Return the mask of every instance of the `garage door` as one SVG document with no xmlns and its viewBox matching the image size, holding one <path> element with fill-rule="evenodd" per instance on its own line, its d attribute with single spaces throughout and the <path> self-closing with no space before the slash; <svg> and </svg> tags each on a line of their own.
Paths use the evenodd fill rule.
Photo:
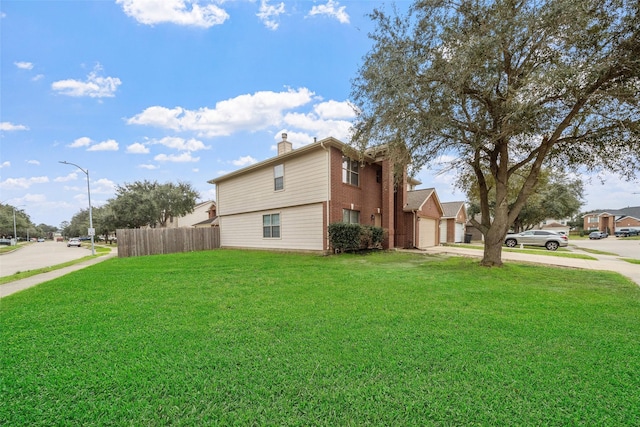
<svg viewBox="0 0 640 427">
<path fill-rule="evenodd" d="M 435 246 L 437 245 L 436 240 L 436 231 L 438 226 L 436 220 L 425 218 L 420 218 L 419 233 L 419 248 L 423 248 Z"/>
<path fill-rule="evenodd" d="M 446 243 L 447 241 L 447 220 L 441 220 L 440 223 L 440 243 Z"/>
<path fill-rule="evenodd" d="M 455 241 L 456 243 L 460 243 L 464 241 L 465 228 L 464 224 L 459 223 L 455 223 Z"/>
</svg>

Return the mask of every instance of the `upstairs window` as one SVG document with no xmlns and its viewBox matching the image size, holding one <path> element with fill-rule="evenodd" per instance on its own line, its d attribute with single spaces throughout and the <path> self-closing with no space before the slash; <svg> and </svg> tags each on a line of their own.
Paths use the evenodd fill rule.
<svg viewBox="0 0 640 427">
<path fill-rule="evenodd" d="M 263 216 L 263 238 L 280 238 L 280 221 L 279 214 L 268 214 Z"/>
<path fill-rule="evenodd" d="M 284 165 L 280 164 L 281 165 L 276 165 L 274 168 L 274 191 L 279 191 L 284 189 Z"/>
<path fill-rule="evenodd" d="M 359 224 L 360 222 L 359 218 L 360 214 L 360 212 L 355 210 L 343 209 L 343 221 L 344 223 L 353 224 Z"/>
<path fill-rule="evenodd" d="M 356 186 L 359 186 L 359 165 L 358 161 L 350 159 L 349 157 L 343 156 L 342 167 L 342 172 L 343 182 L 349 184 Z"/>
</svg>

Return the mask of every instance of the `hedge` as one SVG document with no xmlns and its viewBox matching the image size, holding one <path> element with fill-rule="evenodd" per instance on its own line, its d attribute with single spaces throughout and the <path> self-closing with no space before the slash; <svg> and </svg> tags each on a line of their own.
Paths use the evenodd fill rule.
<svg viewBox="0 0 640 427">
<path fill-rule="evenodd" d="M 331 223 L 328 228 L 330 244 L 333 249 L 338 252 L 359 250 L 375 248 L 380 248 L 384 238 L 384 230 L 380 227 L 360 225 L 361 224 Z"/>
</svg>

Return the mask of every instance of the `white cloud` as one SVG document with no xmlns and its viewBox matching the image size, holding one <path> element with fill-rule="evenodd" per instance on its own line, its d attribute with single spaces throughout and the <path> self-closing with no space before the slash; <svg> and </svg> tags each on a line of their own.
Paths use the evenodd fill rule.
<svg viewBox="0 0 640 427">
<path fill-rule="evenodd" d="M 11 165 L 10 161 L 5 161 L 0 164 L 0 170 L 1 168 L 10 167 Z"/>
<path fill-rule="evenodd" d="M 198 157 L 192 157 L 190 152 L 184 152 L 184 153 L 177 155 L 172 154 L 168 155 L 164 154 L 160 154 L 154 157 L 154 160 L 161 162 L 173 162 L 177 163 L 192 162 L 197 162 L 201 159 Z"/>
<path fill-rule="evenodd" d="M 217 25 L 223 24 L 229 17 L 226 11 L 217 6 L 212 4 L 201 6 L 197 0 L 116 0 L 116 3 L 121 5 L 125 14 L 135 19 L 142 24 L 151 25 L 163 23 L 171 23 L 179 25 L 207 28 Z"/>
<path fill-rule="evenodd" d="M 320 103 L 314 106 L 314 112 L 322 119 L 353 119 L 356 115 L 353 105 L 349 101 L 340 102 L 332 100 Z"/>
<path fill-rule="evenodd" d="M 10 122 L 1 122 L 0 125 L 0 130 L 3 131 L 15 131 L 28 130 L 30 129 L 26 126 L 22 125 L 15 125 Z"/>
<path fill-rule="evenodd" d="M 28 160 L 26 161 L 28 164 L 35 165 L 39 166 L 40 164 L 41 163 L 37 160 Z"/>
<path fill-rule="evenodd" d="M 128 120 L 128 124 L 148 125 L 175 130 L 196 132 L 200 135 L 209 137 L 226 136 L 240 130 L 255 131 L 282 123 L 284 111 L 300 107 L 312 101 L 314 93 L 305 88 L 281 92 L 265 91 L 242 95 L 234 98 L 218 102 L 214 109 L 206 108 L 201 108 L 197 110 L 188 110 L 178 107 L 171 109 L 159 106 L 150 107 Z"/>
<path fill-rule="evenodd" d="M 121 84 L 121 79 L 113 77 L 104 77 L 97 75 L 102 69 L 99 63 L 87 77 L 86 81 L 82 81 L 70 79 L 57 81 L 51 84 L 52 89 L 63 95 L 78 97 L 83 97 L 87 96 L 93 98 L 114 97 L 117 89 Z"/>
<path fill-rule="evenodd" d="M 91 182 L 91 194 L 115 194 L 116 184 L 112 181 L 108 179 L 102 178 Z"/>
<path fill-rule="evenodd" d="M 141 143 L 133 143 L 135 144 L 128 145 L 126 149 L 127 154 L 128 153 L 135 154 L 146 154 L 150 152 L 150 151 L 147 146 Z"/>
<path fill-rule="evenodd" d="M 17 68 L 26 70 L 30 70 L 33 69 L 33 63 L 29 62 L 19 61 L 15 62 L 14 63 L 14 64 Z"/>
<path fill-rule="evenodd" d="M 0 188 L 5 189 L 25 189 L 29 188 L 34 184 L 38 184 L 50 182 L 49 181 L 48 177 L 44 176 L 39 177 L 23 178 L 9 178 L 4 181 L 0 182 Z"/>
<path fill-rule="evenodd" d="M 72 143 L 66 146 L 72 148 L 77 148 L 91 146 L 89 145 L 93 142 L 90 138 L 86 137 L 82 137 L 78 138 Z"/>
<path fill-rule="evenodd" d="M 40 203 L 44 202 L 47 200 L 45 195 L 43 194 L 36 194 L 26 193 L 20 200 L 21 202 L 25 202 Z"/>
<path fill-rule="evenodd" d="M 327 4 L 314 6 L 309 13 L 308 16 L 325 15 L 337 19 L 340 23 L 344 24 L 348 24 L 350 21 L 349 15 L 346 12 L 346 6 L 339 6 L 339 2 L 331 0 L 328 0 Z"/>
<path fill-rule="evenodd" d="M 284 123 L 292 127 L 304 130 L 311 133 L 321 139 L 330 136 L 332 136 L 342 141 L 348 141 L 351 133 L 352 123 L 346 120 L 324 120 L 314 114 L 289 113 L 284 118 Z"/>
<path fill-rule="evenodd" d="M 137 167 L 149 170 L 154 170 L 160 168 L 156 165 L 148 164 L 141 164 Z"/>
<path fill-rule="evenodd" d="M 167 147 L 181 151 L 197 151 L 201 150 L 210 149 L 210 146 L 205 146 L 203 142 L 193 138 L 187 140 L 183 138 L 177 137 L 165 137 L 158 140 L 152 140 L 151 143 L 154 144 L 159 144 Z"/>
<path fill-rule="evenodd" d="M 587 211 L 599 209 L 619 209 L 631 206 L 640 206 L 640 186 L 640 179 L 633 181 L 627 181 L 619 177 L 616 173 L 605 172 L 595 176 L 581 175 L 577 176 L 583 179 L 585 191 L 585 205 L 582 207 L 583 211 Z"/>
<path fill-rule="evenodd" d="M 243 156 L 245 157 L 240 157 L 240 158 L 231 162 L 233 165 L 242 167 L 245 166 L 251 165 L 257 163 L 256 159 L 250 156 Z"/>
<path fill-rule="evenodd" d="M 276 6 L 268 4 L 268 0 L 261 0 L 259 11 L 257 15 L 266 27 L 272 30 L 278 30 L 279 24 L 276 18 L 285 12 L 285 7 L 284 3 L 280 3 Z"/>
<path fill-rule="evenodd" d="M 39 74 L 35 75 L 32 79 L 32 81 L 38 81 L 44 78 L 44 74 Z"/>
<path fill-rule="evenodd" d="M 119 147 L 119 145 L 115 140 L 111 139 L 96 144 L 91 146 L 86 150 L 89 151 L 118 151 Z"/>
<path fill-rule="evenodd" d="M 79 175 L 75 172 L 72 172 L 65 176 L 61 177 L 56 177 L 54 180 L 54 182 L 67 182 L 77 180 L 78 176 Z"/>
</svg>

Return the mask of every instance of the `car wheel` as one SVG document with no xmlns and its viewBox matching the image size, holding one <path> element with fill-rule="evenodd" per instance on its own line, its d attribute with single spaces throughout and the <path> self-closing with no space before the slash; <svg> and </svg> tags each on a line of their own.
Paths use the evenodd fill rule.
<svg viewBox="0 0 640 427">
<path fill-rule="evenodd" d="M 553 241 L 548 241 L 545 246 L 547 250 L 554 251 L 559 247 L 559 244 L 557 242 Z"/>
<path fill-rule="evenodd" d="M 505 242 L 506 246 L 512 248 L 516 246 L 517 245 L 517 241 L 514 239 L 507 239 Z"/>
</svg>

